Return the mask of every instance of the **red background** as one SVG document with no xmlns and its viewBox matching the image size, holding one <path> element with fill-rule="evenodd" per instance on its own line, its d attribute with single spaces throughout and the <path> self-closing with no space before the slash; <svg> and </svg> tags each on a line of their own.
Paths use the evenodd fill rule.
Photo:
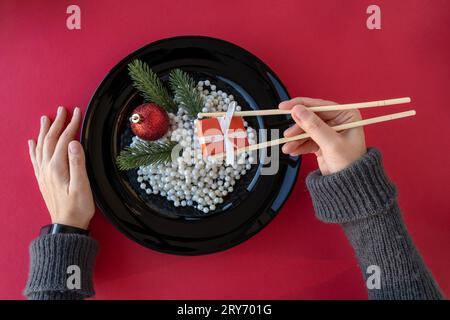
<svg viewBox="0 0 450 320">
<path fill-rule="evenodd" d="M 0 79 L 1 122 L 0 195 L 0 298 L 20 298 L 28 273 L 28 244 L 36 235 L 40 226 L 50 221 L 35 181 L 27 152 L 26 139 L 37 136 L 40 114 L 54 115 L 57 105 L 86 107 L 92 94 L 110 68 L 126 55 L 146 44 L 158 39 L 180 35 L 206 35 L 224 39 L 246 48 L 271 66 L 287 86 L 292 96 L 301 95 L 325 98 L 342 102 L 354 102 L 408 96 L 412 96 L 413 104 L 363 112 L 367 116 L 416 108 L 417 117 L 366 128 L 368 144 L 377 146 L 383 151 L 386 168 L 400 190 L 400 202 L 408 228 L 427 263 L 446 294 L 450 294 L 450 207 L 448 183 L 450 179 L 449 107 L 450 63 L 450 2 L 445 0 L 423 1 L 371 1 L 359 0 L 333 1 L 265 0 L 243 1 L 9 1 L 1 0 L 0 5 Z M 93 233 L 101 245 L 95 272 L 96 298 L 135 298 L 139 299 L 182 298 L 254 298 L 313 299 L 366 298 L 365 288 L 351 248 L 340 228 L 315 220 L 311 203 L 304 184 L 305 175 L 316 167 L 313 157 L 306 157 L 295 190 L 280 214 L 268 227 L 248 241 L 226 252 L 200 257 L 179 257 L 150 251 L 130 241 L 117 231 L 98 212 L 92 223 Z M 379 4 L 382 12 L 382 30 L 367 30 L 365 9 L 371 4 Z M 82 30 L 69 31 L 66 27 L 66 7 L 74 3 L 81 7 Z"/>
</svg>

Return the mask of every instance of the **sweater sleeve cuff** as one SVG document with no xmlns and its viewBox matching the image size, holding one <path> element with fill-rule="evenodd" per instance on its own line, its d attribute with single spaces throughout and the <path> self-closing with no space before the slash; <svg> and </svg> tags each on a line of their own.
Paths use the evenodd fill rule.
<svg viewBox="0 0 450 320">
<path fill-rule="evenodd" d="M 29 249 L 30 253 L 30 267 L 29 276 L 24 293 L 29 299 L 81 299 L 93 296 L 95 294 L 92 282 L 93 269 L 98 248 L 97 242 L 92 238 L 84 235 L 74 234 L 56 234 L 41 236 L 32 241 Z"/>
<path fill-rule="evenodd" d="M 318 169 L 308 175 L 306 182 L 312 198 L 317 218 L 325 222 L 336 223 L 343 223 L 385 213 L 395 203 L 397 192 L 395 187 L 386 175 L 383 167 L 381 153 L 376 149 L 370 148 L 367 153 L 354 163 L 341 171 L 334 174 L 323 176 Z"/>
</svg>

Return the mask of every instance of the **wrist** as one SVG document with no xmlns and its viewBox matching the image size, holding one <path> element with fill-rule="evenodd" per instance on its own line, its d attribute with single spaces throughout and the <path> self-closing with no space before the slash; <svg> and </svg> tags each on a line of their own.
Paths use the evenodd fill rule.
<svg viewBox="0 0 450 320">
<path fill-rule="evenodd" d="M 89 231 L 88 230 L 72 226 L 56 223 L 52 223 L 54 224 L 47 225 L 42 227 L 40 231 L 40 236 L 45 235 L 64 234 L 75 234 L 88 236 L 89 235 Z"/>
<path fill-rule="evenodd" d="M 89 227 L 90 220 L 88 221 L 73 219 L 62 218 L 58 218 L 56 219 L 52 219 L 52 224 L 59 224 L 77 228 L 87 230 Z"/>
<path fill-rule="evenodd" d="M 364 143 L 362 146 L 356 147 L 356 146 L 350 150 L 342 151 L 335 153 L 330 157 L 331 161 L 327 159 L 326 164 L 322 169 L 319 165 L 319 168 L 323 176 L 328 175 L 335 174 L 341 171 L 346 169 L 351 166 L 367 154 L 367 149 Z"/>
</svg>

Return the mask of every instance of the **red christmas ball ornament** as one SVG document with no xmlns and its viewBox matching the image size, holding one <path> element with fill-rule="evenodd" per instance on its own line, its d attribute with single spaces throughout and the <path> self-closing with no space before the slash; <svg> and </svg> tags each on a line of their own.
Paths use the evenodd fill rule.
<svg viewBox="0 0 450 320">
<path fill-rule="evenodd" d="M 169 128 L 170 121 L 167 112 L 163 108 L 156 104 L 152 103 L 147 103 L 141 105 L 134 110 L 130 119 L 131 123 L 131 129 L 135 135 L 142 139 L 151 141 L 159 139 L 164 136 L 167 132 Z"/>
</svg>

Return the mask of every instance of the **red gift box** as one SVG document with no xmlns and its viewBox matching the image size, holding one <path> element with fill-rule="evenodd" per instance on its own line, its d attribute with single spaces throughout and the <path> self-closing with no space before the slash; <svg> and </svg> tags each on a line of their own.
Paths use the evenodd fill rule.
<svg viewBox="0 0 450 320">
<path fill-rule="evenodd" d="M 198 120 L 196 125 L 197 129 L 197 134 L 202 150 L 203 157 L 224 153 L 224 133 L 222 129 L 218 118 L 210 118 L 208 119 Z M 228 138 L 232 143 L 235 150 L 241 148 L 248 146 L 248 142 L 246 130 L 244 125 L 244 121 L 242 117 L 232 117 L 228 131 Z"/>
</svg>

